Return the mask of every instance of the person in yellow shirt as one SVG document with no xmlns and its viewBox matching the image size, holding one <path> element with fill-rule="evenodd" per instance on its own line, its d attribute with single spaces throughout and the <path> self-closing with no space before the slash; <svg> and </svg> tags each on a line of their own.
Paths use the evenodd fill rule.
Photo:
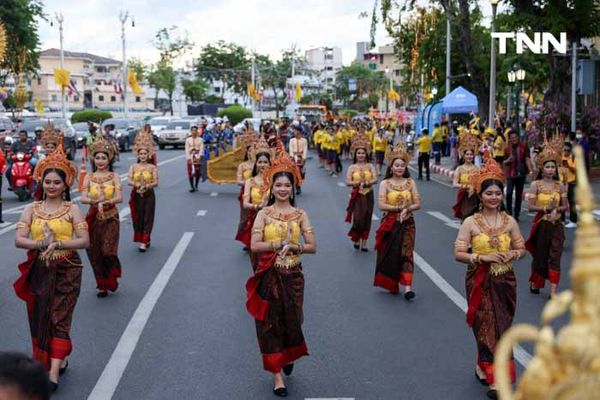
<svg viewBox="0 0 600 400">
<path fill-rule="evenodd" d="M 436 165 L 440 165 L 441 161 L 441 153 L 443 141 L 443 132 L 440 127 L 439 123 L 435 123 L 433 132 L 432 136 L 432 140 L 434 159 Z"/>
<path fill-rule="evenodd" d="M 324 136 L 323 126 L 320 124 L 318 124 L 313 136 L 313 141 L 317 150 L 317 151 L 319 158 L 319 168 L 324 168 L 326 163 L 326 159 L 324 151 L 322 147 L 323 140 Z"/>
<path fill-rule="evenodd" d="M 330 176 L 337 177 L 336 167 L 337 165 L 337 161 L 340 144 L 333 127 L 329 126 L 327 129 L 327 135 L 324 141 L 324 145 L 326 146 L 327 154 L 327 160 L 329 172 Z"/>
<path fill-rule="evenodd" d="M 499 128 L 496 134 L 493 144 L 493 152 L 494 158 L 499 164 L 503 163 L 505 156 L 506 141 L 504 137 L 500 128 Z"/>
<path fill-rule="evenodd" d="M 564 144 L 562 162 L 562 168 L 565 174 L 565 183 L 567 186 L 567 197 L 569 208 L 569 222 L 564 226 L 567 228 L 576 228 L 578 219 L 577 215 L 575 199 L 576 177 L 576 166 L 574 157 L 572 153 L 572 144 L 567 141 Z"/>
<path fill-rule="evenodd" d="M 382 174 L 382 167 L 388 143 L 387 139 L 384 135 L 382 130 L 380 129 L 375 135 L 372 142 L 373 150 L 375 156 L 376 166 L 376 171 L 379 176 L 383 175 Z"/>
<path fill-rule="evenodd" d="M 418 179 L 421 180 L 423 179 L 422 170 L 425 166 L 426 173 L 426 177 L 427 181 L 430 181 L 430 168 L 429 164 L 430 158 L 430 154 L 432 146 L 432 140 L 430 136 L 427 128 L 423 128 L 421 137 L 415 142 L 418 147 Z"/>
</svg>

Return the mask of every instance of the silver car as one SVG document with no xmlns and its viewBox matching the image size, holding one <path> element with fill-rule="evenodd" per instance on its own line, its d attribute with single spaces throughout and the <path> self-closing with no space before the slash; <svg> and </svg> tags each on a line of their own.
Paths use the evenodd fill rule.
<svg viewBox="0 0 600 400">
<path fill-rule="evenodd" d="M 176 148 L 180 146 L 184 148 L 186 139 L 189 135 L 191 126 L 194 125 L 193 121 L 187 120 L 176 120 L 168 123 L 166 127 L 158 132 L 154 132 L 159 148 L 163 149 L 167 146 L 172 146 Z"/>
</svg>

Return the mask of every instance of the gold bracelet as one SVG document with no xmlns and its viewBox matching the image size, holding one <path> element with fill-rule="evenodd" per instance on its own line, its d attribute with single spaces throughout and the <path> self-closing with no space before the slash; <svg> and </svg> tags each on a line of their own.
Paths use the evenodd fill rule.
<svg viewBox="0 0 600 400">
<path fill-rule="evenodd" d="M 274 252 L 275 252 L 274 242 L 272 242 L 270 243 L 271 247 L 271 251 Z"/>
</svg>

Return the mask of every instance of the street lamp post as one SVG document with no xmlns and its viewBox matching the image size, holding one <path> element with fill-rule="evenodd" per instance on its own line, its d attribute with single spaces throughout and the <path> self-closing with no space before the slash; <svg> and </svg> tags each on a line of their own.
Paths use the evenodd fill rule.
<svg viewBox="0 0 600 400">
<path fill-rule="evenodd" d="M 496 87 L 496 59 L 495 40 L 496 39 L 492 38 L 491 43 L 491 52 L 490 75 L 490 93 L 489 106 L 488 127 L 493 128 L 494 124 L 495 105 Z M 492 13 L 491 32 L 494 33 L 495 31 L 495 21 L 497 9 L 497 5 L 500 0 L 490 0 L 492 7 Z"/>
<path fill-rule="evenodd" d="M 512 86 L 514 83 L 516 79 L 516 73 L 512 70 L 507 73 L 508 81 L 509 83 L 507 92 L 508 92 L 507 98 L 506 117 L 507 124 L 510 120 L 511 103 L 512 91 Z"/>
<path fill-rule="evenodd" d="M 576 75 L 577 71 L 577 42 L 573 40 L 572 47 L 572 57 L 571 74 L 572 74 L 571 85 L 571 132 L 576 132 L 576 109 L 577 93 L 576 91 L 577 79 Z"/>
<path fill-rule="evenodd" d="M 521 84 L 521 89 L 519 93 L 519 110 L 517 114 L 517 127 L 518 128 L 520 133 L 520 126 L 521 114 L 522 112 L 524 116 L 524 110 L 522 110 L 522 109 L 524 105 L 522 99 L 524 92 L 524 83 L 526 76 L 526 72 L 524 69 L 520 69 L 516 71 L 516 80 L 520 82 Z"/>
<path fill-rule="evenodd" d="M 130 17 L 130 16 L 128 11 L 121 11 L 119 17 L 121 24 L 122 53 L 123 60 L 122 77 L 122 88 L 123 104 L 124 118 L 127 119 L 129 111 L 127 95 L 128 75 L 128 65 L 126 55 L 126 47 L 125 24 Z M 130 26 L 134 27 L 136 25 L 131 17 L 132 25 Z"/>
<path fill-rule="evenodd" d="M 63 33 L 63 26 L 64 18 L 62 14 L 58 12 L 55 14 L 55 18 L 59 25 L 59 30 L 60 52 L 60 68 L 64 71 L 64 59 L 63 38 L 64 40 Z M 67 106 L 66 101 L 66 91 L 61 87 L 61 116 L 64 120 L 66 117 Z"/>
</svg>

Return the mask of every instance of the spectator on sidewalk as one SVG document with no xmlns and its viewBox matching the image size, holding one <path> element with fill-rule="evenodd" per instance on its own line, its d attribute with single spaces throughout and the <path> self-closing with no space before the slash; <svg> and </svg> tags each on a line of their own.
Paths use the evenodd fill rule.
<svg viewBox="0 0 600 400">
<path fill-rule="evenodd" d="M 440 165 L 441 161 L 442 148 L 444 139 L 443 136 L 443 131 L 440 126 L 439 123 L 435 123 L 433 132 L 432 137 L 433 150 L 435 165 Z"/>
<path fill-rule="evenodd" d="M 43 365 L 22 354 L 10 352 L 0 352 L 0 399 L 5 400 L 48 400 L 50 397 L 50 384 L 48 374 Z"/>
<path fill-rule="evenodd" d="M 502 128 L 497 128 L 495 137 L 493 143 L 494 154 L 494 158 L 501 166 L 505 157 L 505 152 L 506 142 L 502 132 Z"/>
<path fill-rule="evenodd" d="M 584 157 L 586 170 L 589 173 L 591 165 L 592 154 L 590 141 L 587 133 L 582 131 L 582 130 L 579 126 L 576 130 L 576 139 L 578 140 L 578 144 L 583 148 Z"/>
<path fill-rule="evenodd" d="M 507 156 L 503 163 L 505 167 L 505 174 L 507 179 L 506 194 L 506 200 L 507 212 L 514 217 L 518 223 L 521 209 L 522 198 L 525 181 L 527 176 L 533 173 L 529 150 L 526 144 L 520 141 L 519 133 L 513 130 L 509 134 L 509 145 L 506 150 Z M 515 196 L 513 209 L 513 193 Z"/>
<path fill-rule="evenodd" d="M 565 182 L 567 185 L 567 197 L 569 205 L 569 222 L 564 226 L 567 228 L 577 228 L 577 215 L 575 199 L 576 175 L 576 166 L 574 156 L 572 153 L 572 144 L 568 141 L 564 143 L 564 147 L 562 161 L 562 165 L 564 170 Z"/>
<path fill-rule="evenodd" d="M 431 180 L 430 179 L 430 167 L 429 163 L 430 159 L 430 155 L 432 144 L 432 140 L 429 136 L 428 128 L 423 128 L 421 137 L 416 141 L 416 145 L 418 145 L 418 175 L 419 173 L 418 179 L 421 180 L 423 179 L 422 173 L 423 165 L 425 168 L 427 181 Z"/>
</svg>

